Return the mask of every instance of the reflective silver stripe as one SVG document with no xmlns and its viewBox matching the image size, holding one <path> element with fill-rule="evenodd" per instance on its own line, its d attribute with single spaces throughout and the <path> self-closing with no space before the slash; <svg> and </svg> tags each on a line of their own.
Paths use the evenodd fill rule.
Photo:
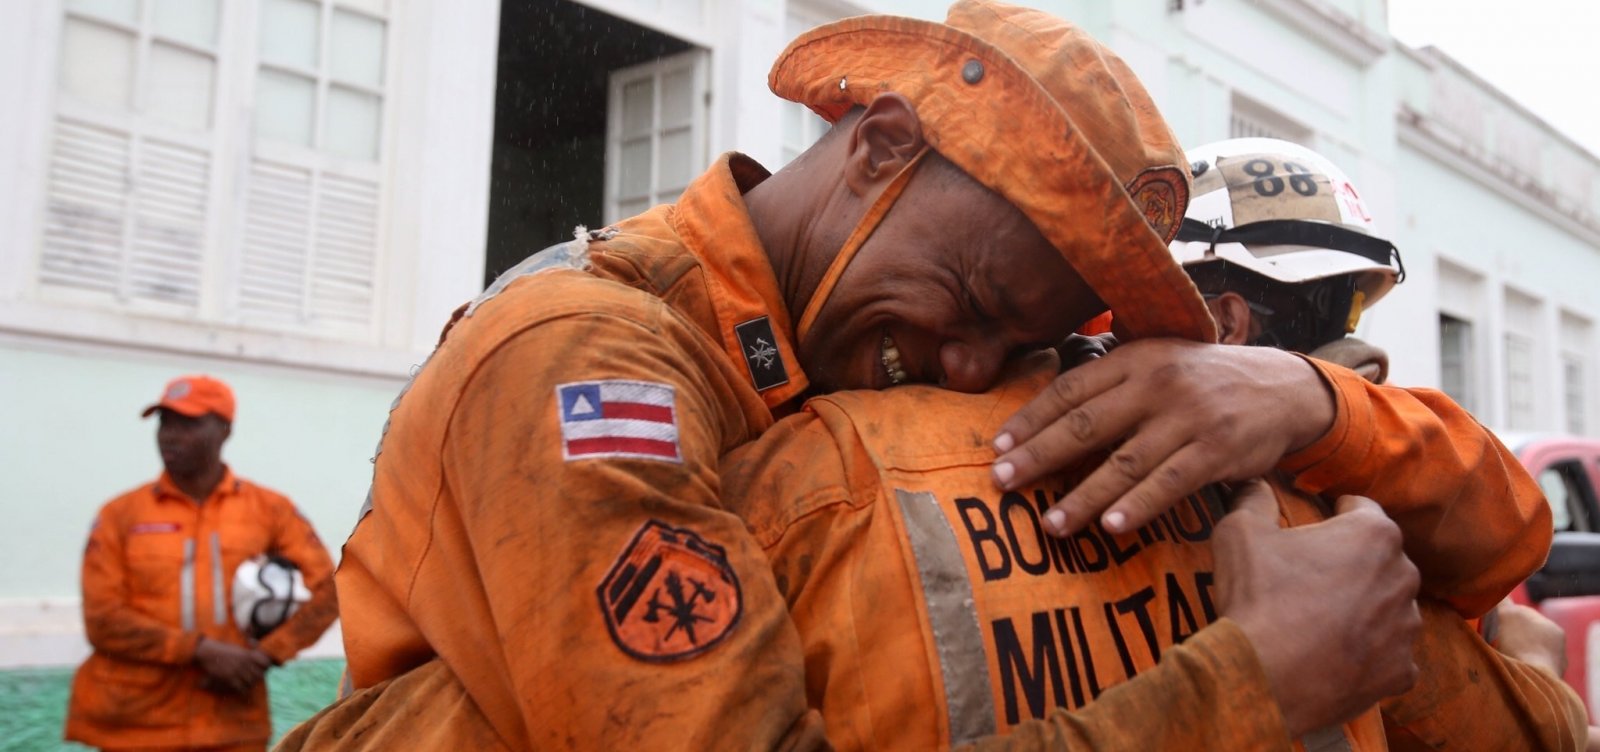
<svg viewBox="0 0 1600 752">
<path fill-rule="evenodd" d="M 227 605 L 225 599 L 225 583 L 223 579 L 223 565 L 219 532 L 212 532 L 211 538 L 212 574 L 214 617 L 214 624 L 220 625 L 226 623 L 227 617 Z"/>
<path fill-rule="evenodd" d="M 1341 726 L 1330 726 L 1314 730 L 1304 735 L 1300 741 L 1307 752 L 1352 752 L 1352 746 L 1345 735 Z"/>
<path fill-rule="evenodd" d="M 191 538 L 184 541 L 184 554 L 182 567 L 180 575 L 180 620 L 181 628 L 185 631 L 193 631 L 195 627 L 195 575 L 194 571 L 195 563 L 195 540 Z"/>
<path fill-rule="evenodd" d="M 947 702 L 951 743 L 957 745 L 996 733 L 996 716 L 987 659 L 984 649 L 982 631 L 974 607 L 974 594 L 955 535 L 932 493 L 895 490 L 914 555 L 926 602 Z"/>
</svg>

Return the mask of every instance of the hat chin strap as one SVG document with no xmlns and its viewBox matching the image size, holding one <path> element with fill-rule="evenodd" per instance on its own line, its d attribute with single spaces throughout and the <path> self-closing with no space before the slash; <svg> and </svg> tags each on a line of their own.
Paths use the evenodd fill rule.
<svg viewBox="0 0 1600 752">
<path fill-rule="evenodd" d="M 925 146 L 907 162 L 884 189 L 857 224 L 828 268 L 809 301 L 796 328 L 796 345 L 804 342 L 820 311 L 833 291 L 846 268 L 867 240 L 879 226 L 888 212 L 904 191 L 913 173 L 929 151 L 929 147 Z"/>
</svg>

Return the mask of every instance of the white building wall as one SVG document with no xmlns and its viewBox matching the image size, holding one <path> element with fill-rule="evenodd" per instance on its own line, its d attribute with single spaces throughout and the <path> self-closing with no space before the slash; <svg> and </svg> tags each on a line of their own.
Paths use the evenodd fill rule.
<svg viewBox="0 0 1600 752">
<path fill-rule="evenodd" d="M 74 663 L 86 653 L 77 603 L 78 569 L 88 527 L 98 507 L 117 493 L 153 480 L 162 468 L 153 446 L 155 424 L 137 417 L 171 377 L 201 371 L 227 380 L 236 391 L 240 411 L 224 457 L 241 475 L 289 494 L 336 555 L 366 495 L 374 448 L 391 402 L 414 366 L 427 357 L 449 312 L 480 290 L 487 215 L 499 4 L 494 0 L 394 3 L 388 15 L 387 82 L 380 179 L 383 183 L 373 325 L 365 335 L 335 336 L 287 327 L 267 328 L 208 314 L 210 304 L 191 315 L 133 310 L 113 300 L 63 299 L 41 290 L 34 276 L 45 223 L 63 5 L 61 1 L 0 3 L 0 59 L 12 73 L 0 78 L 0 101 L 11 103 L 0 130 L 0 394 L 8 395 L 0 409 L 0 456 L 6 460 L 0 488 L 8 523 L 0 528 L 0 666 Z M 230 254 L 240 219 L 231 213 L 238 187 L 222 186 L 213 198 L 215 226 L 207 257 Z M 226 0 L 226 28 L 248 27 L 258 0 Z M 222 98 L 244 109 L 219 108 L 218 130 L 251 120 L 250 103 Z M 248 161 L 252 146 L 224 152 L 216 170 Z M 338 653 L 336 628 L 312 653 Z M 222 257 L 207 278 L 225 277 L 231 261 Z"/>
</svg>

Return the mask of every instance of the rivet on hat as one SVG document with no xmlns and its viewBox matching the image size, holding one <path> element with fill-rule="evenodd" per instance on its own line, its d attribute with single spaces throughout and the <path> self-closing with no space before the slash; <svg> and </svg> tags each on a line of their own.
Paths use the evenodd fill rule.
<svg viewBox="0 0 1600 752">
<path fill-rule="evenodd" d="M 978 59 L 970 59 L 964 65 L 961 72 L 962 77 L 965 82 L 969 84 L 976 84 L 980 82 L 985 74 L 985 70 L 983 64 Z"/>
<path fill-rule="evenodd" d="M 847 79 L 845 77 L 841 77 L 839 84 L 839 89 L 842 91 L 846 90 L 847 83 Z"/>
</svg>

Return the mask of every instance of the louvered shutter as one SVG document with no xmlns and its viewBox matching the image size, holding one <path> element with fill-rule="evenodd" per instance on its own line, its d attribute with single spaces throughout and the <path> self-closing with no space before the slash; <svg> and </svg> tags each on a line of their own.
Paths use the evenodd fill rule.
<svg viewBox="0 0 1600 752">
<path fill-rule="evenodd" d="M 49 177 L 46 227 L 39 271 L 40 285 L 97 292 L 121 301 L 141 300 L 193 309 L 198 305 L 209 193 L 210 154 L 200 149 L 147 137 L 141 139 L 118 129 L 61 117 L 57 120 Z"/>
<path fill-rule="evenodd" d="M 239 303 L 245 322 L 299 323 L 304 311 L 306 261 L 311 218 L 311 173 L 310 169 L 274 164 L 258 160 L 251 165 L 239 281 Z"/>
<path fill-rule="evenodd" d="M 121 261 L 129 183 L 130 137 L 121 132 L 63 119 L 57 123 L 49 172 L 46 225 L 39 274 L 41 285 L 87 290 L 115 296 L 121 287 Z"/>
<path fill-rule="evenodd" d="M 323 173 L 318 185 L 314 255 L 311 267 L 310 294 L 310 317 L 321 325 L 332 327 L 368 327 L 373 313 L 374 293 L 376 237 L 379 209 L 379 186 L 373 181 Z"/>
<path fill-rule="evenodd" d="M 127 268 L 127 296 L 133 299 L 163 302 L 195 307 L 199 301 L 209 193 L 210 154 L 202 150 L 146 137 L 136 146 L 133 223 Z"/>
<path fill-rule="evenodd" d="M 373 314 L 379 191 L 376 181 L 337 175 L 326 171 L 257 159 L 251 166 L 239 282 L 239 305 L 246 322 L 302 325 L 327 332 L 364 332 L 370 328 Z"/>
</svg>

